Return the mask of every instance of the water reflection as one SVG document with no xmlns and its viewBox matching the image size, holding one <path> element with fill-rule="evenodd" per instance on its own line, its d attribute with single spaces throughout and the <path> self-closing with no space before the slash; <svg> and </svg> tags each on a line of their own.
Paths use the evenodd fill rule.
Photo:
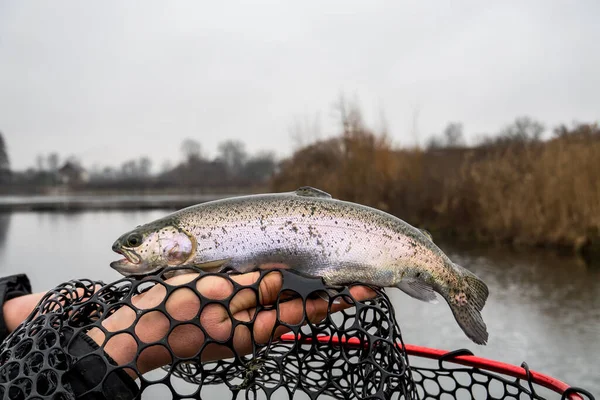
<svg viewBox="0 0 600 400">
<path fill-rule="evenodd" d="M 584 320 L 594 313 L 600 311 L 600 269 L 588 266 L 579 258 L 562 255 L 549 251 L 509 251 L 497 248 L 477 248 L 471 249 L 447 246 L 453 259 L 463 261 L 466 267 L 485 277 L 489 285 L 495 288 L 496 293 L 490 294 L 503 300 L 508 296 L 517 296 L 525 303 L 536 305 L 536 310 L 548 317 L 564 323 L 583 323 L 587 326 L 596 326 L 596 322 L 589 323 Z"/>
</svg>

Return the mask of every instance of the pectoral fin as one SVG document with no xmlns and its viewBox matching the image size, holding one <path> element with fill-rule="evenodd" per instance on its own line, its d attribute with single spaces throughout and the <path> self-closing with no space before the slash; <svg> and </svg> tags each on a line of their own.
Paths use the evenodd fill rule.
<svg viewBox="0 0 600 400">
<path fill-rule="evenodd" d="M 214 260 L 201 263 L 194 263 L 189 265 L 191 265 L 197 268 L 210 272 L 218 271 L 219 270 L 228 263 L 231 259 L 227 258 L 228 259 Z"/>
<path fill-rule="evenodd" d="M 424 282 L 420 280 L 414 279 L 405 279 L 400 282 L 397 287 L 412 297 L 423 301 L 435 304 L 438 303 L 436 293 L 431 286 Z"/>
</svg>

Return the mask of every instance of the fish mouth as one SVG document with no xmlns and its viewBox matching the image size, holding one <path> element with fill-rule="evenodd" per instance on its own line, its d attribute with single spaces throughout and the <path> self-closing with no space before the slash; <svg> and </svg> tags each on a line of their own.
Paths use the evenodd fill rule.
<svg viewBox="0 0 600 400">
<path fill-rule="evenodd" d="M 141 257 L 134 251 L 120 248 L 113 251 L 124 256 L 124 258 L 110 263 L 110 266 L 122 274 L 126 276 L 131 275 L 141 274 Z"/>
</svg>

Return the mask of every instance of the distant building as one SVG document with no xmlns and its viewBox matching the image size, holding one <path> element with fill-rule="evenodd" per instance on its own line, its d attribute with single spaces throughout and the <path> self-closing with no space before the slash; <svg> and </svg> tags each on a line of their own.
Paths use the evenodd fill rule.
<svg viewBox="0 0 600 400">
<path fill-rule="evenodd" d="M 77 184 L 84 183 L 89 181 L 89 175 L 84 168 L 72 162 L 68 161 L 58 170 L 58 176 L 61 183 L 66 184 Z"/>
</svg>

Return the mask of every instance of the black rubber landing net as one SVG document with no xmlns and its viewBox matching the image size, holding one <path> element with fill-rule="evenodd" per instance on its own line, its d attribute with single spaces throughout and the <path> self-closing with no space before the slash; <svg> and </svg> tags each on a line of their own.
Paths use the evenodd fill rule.
<svg viewBox="0 0 600 400">
<path fill-rule="evenodd" d="M 164 275 L 148 277 L 140 281 L 125 278 L 108 285 L 87 280 L 70 281 L 49 292 L 26 322 L 10 335 L 0 348 L 0 397 L 13 399 L 134 398 L 218 398 L 286 399 L 302 392 L 310 398 L 417 398 L 405 352 L 397 344 L 403 344 L 389 299 L 380 289 L 374 299 L 357 301 L 346 288 L 332 296 L 320 279 L 305 278 L 286 270 L 276 271 L 256 271 L 257 282 L 235 282 L 245 275 L 203 273 L 183 275 L 167 280 Z M 293 333 L 296 339 L 286 343 L 276 340 L 282 333 Z M 339 346 L 336 341 L 359 340 L 360 346 Z M 317 338 L 330 337 L 323 344 Z M 344 305 L 353 305 L 336 313 Z M 174 281 L 185 283 L 173 287 Z"/>
<path fill-rule="evenodd" d="M 375 288 L 376 298 L 359 301 L 346 288 L 332 296 L 320 280 L 302 277 L 290 271 L 258 271 L 254 275 L 214 274 L 189 274 L 167 279 L 163 275 L 148 277 L 140 281 L 125 278 L 108 285 L 88 280 L 70 281 L 48 292 L 34 313 L 0 345 L 0 398 L 9 399 L 213 399 L 240 398 L 257 399 L 328 398 L 351 399 L 543 399 L 545 394 L 537 390 L 531 378 L 520 380 L 472 367 L 452 366 L 452 358 L 465 351 L 449 352 L 436 361 L 419 359 L 418 365 L 409 366 L 392 305 L 383 291 Z M 561 398 L 577 393 L 585 399 L 593 399 L 590 393 L 571 387 Z"/>
</svg>

